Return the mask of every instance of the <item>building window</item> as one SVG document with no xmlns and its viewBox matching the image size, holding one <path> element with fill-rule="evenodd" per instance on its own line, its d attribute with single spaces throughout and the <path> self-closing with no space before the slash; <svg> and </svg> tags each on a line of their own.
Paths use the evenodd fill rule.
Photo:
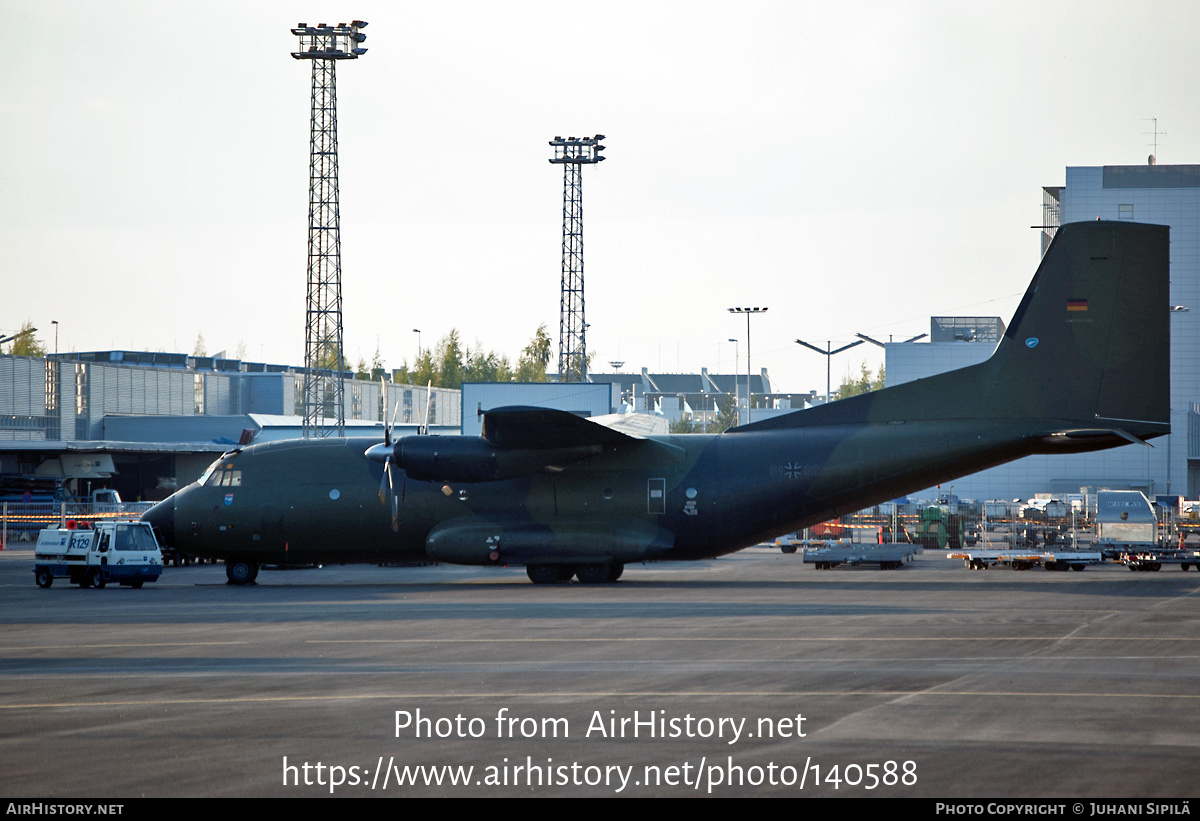
<svg viewBox="0 0 1200 821">
<path fill-rule="evenodd" d="M 88 365 L 81 363 L 75 364 L 76 388 L 76 417 L 83 417 L 88 415 L 89 383 Z"/>
<path fill-rule="evenodd" d="M 205 406 L 205 375 L 200 373 L 196 373 L 193 378 L 194 396 L 194 415 L 203 415 L 206 413 Z"/>
<path fill-rule="evenodd" d="M 45 363 L 45 391 L 46 439 L 57 440 L 61 438 L 61 417 L 59 411 L 59 365 L 58 361 L 48 359 Z"/>
<path fill-rule="evenodd" d="M 1134 220 L 1134 206 L 1131 204 L 1118 204 L 1118 218 L 1122 220 Z"/>
</svg>

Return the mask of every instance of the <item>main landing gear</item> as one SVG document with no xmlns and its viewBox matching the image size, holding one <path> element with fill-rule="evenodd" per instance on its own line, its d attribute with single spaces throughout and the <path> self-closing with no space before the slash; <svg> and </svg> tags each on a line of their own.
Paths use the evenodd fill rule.
<svg viewBox="0 0 1200 821">
<path fill-rule="evenodd" d="M 254 584 L 260 568 L 256 562 L 231 559 L 225 561 L 228 584 L 242 586 L 243 585 Z"/>
<path fill-rule="evenodd" d="M 573 575 L 582 584 L 593 584 L 618 581 L 624 570 L 624 563 L 615 562 L 611 564 L 591 564 L 574 566 L 569 565 L 533 564 L 526 566 L 527 575 L 534 584 L 549 584 L 569 581 Z"/>
</svg>

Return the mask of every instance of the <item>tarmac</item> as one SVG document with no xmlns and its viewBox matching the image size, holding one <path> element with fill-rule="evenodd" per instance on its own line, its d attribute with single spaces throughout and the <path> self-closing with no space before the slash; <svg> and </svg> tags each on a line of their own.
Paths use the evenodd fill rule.
<svg viewBox="0 0 1200 821">
<path fill-rule="evenodd" d="M 81 589 L 59 580 L 48 591 L 34 587 L 30 549 L 0 552 L 0 793 L 23 798 L 406 796 L 801 796 L 981 798 L 1184 798 L 1195 793 L 1200 751 L 1200 572 L 1137 573 L 1110 564 L 1072 573 L 970 569 L 929 551 L 901 569 L 849 568 L 817 571 L 795 556 L 762 546 L 709 562 L 631 565 L 615 585 L 532 585 L 521 569 L 360 566 L 262 572 L 256 587 L 228 587 L 222 566 L 171 568 L 146 588 Z"/>
</svg>

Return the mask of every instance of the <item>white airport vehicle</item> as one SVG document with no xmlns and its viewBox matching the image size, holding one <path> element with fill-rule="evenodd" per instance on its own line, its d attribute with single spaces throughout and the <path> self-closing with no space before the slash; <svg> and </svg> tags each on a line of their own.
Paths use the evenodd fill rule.
<svg viewBox="0 0 1200 821">
<path fill-rule="evenodd" d="M 103 588 L 109 581 L 139 589 L 144 582 L 157 580 L 163 569 L 162 554 L 149 523 L 136 521 L 106 521 L 97 523 L 94 529 L 75 527 L 45 529 L 40 534 L 35 552 L 35 581 L 39 587 L 50 588 L 55 578 L 67 578 L 69 582 L 85 587 Z"/>
<path fill-rule="evenodd" d="M 910 543 L 866 544 L 830 543 L 821 547 L 805 549 L 803 561 L 807 564 L 812 564 L 818 570 L 831 569 L 843 564 L 853 566 L 868 564 L 878 564 L 881 570 L 896 569 L 901 568 L 905 562 L 912 562 L 916 547 Z"/>
<path fill-rule="evenodd" d="M 1118 558 L 1123 554 L 1149 551 L 1155 548 L 1158 542 L 1158 525 L 1154 510 L 1146 496 L 1139 491 L 1100 491 L 1097 495 L 1096 536 L 1093 544 L 1109 558 Z"/>
<path fill-rule="evenodd" d="M 87 500 L 93 505 L 93 511 L 97 513 L 113 513 L 122 512 L 124 508 L 122 500 L 117 490 L 107 488 L 99 489 L 93 490 Z"/>
<path fill-rule="evenodd" d="M 971 570 L 984 570 L 992 566 L 1007 565 L 1014 570 L 1026 570 L 1039 565 L 1049 571 L 1084 570 L 1088 565 L 1100 563 L 1103 559 L 1102 553 L 1067 550 L 1060 551 L 995 550 L 972 550 L 968 551 L 953 551 L 947 554 L 948 558 L 962 559 Z"/>
<path fill-rule="evenodd" d="M 1193 567 L 1200 571 L 1200 551 L 1193 549 L 1153 549 L 1142 551 L 1132 551 L 1121 554 L 1120 559 L 1130 571 L 1160 571 L 1164 565 L 1172 564 L 1179 565 L 1181 570 L 1186 571 Z"/>
</svg>

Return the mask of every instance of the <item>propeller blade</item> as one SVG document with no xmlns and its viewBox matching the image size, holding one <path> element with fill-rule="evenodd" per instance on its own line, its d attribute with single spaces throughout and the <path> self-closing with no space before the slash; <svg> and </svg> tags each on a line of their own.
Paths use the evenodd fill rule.
<svg viewBox="0 0 1200 821">
<path fill-rule="evenodd" d="M 389 488 L 391 497 L 392 527 L 393 532 L 398 532 L 398 501 L 397 496 L 392 487 L 392 480 L 389 464 L 388 471 Z"/>
<path fill-rule="evenodd" d="M 398 532 L 398 500 L 394 488 L 394 481 L 392 471 L 392 462 L 390 454 L 384 461 L 384 468 L 379 489 L 379 500 L 381 504 L 385 503 L 384 488 L 385 482 L 387 487 L 387 492 L 391 499 L 391 510 L 392 528 L 393 532 Z"/>
<path fill-rule="evenodd" d="M 388 423 L 388 404 L 386 386 L 386 382 L 382 374 L 380 378 L 383 402 L 384 406 L 383 411 L 383 420 L 385 424 L 385 436 L 384 445 L 391 446 L 391 429 Z"/>
<path fill-rule="evenodd" d="M 420 432 L 422 434 L 428 434 L 429 415 L 432 389 L 432 383 L 430 379 L 427 384 L 427 391 L 423 423 Z"/>
<path fill-rule="evenodd" d="M 385 502 L 384 487 L 386 481 L 390 488 L 391 483 L 390 470 L 390 456 L 388 456 L 384 463 L 384 467 L 378 494 L 381 505 Z"/>
</svg>

